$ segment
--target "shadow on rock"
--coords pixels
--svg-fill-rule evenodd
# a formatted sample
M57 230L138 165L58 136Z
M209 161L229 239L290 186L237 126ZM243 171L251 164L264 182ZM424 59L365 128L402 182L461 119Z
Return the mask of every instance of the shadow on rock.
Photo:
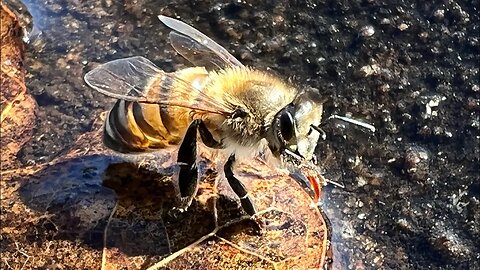
M62 239L74 241L80 240L89 246L97 249L103 247L103 232L109 217L116 204L117 197L114 191L102 185L104 172L114 161L119 163L120 159L99 155L93 155L70 159L44 168L33 175L21 180L19 191L20 198L26 206L36 212L31 221L33 225L27 238L31 243Z
M142 162L127 160L123 158L100 155L85 156L71 159L57 163L21 179L18 194L26 207L33 210L27 220L30 220L25 236L25 245L61 240L77 242L99 251L103 248L110 251L120 252L128 257L143 256L160 259L186 246L215 229L215 221L212 210L214 206L214 190L201 189L199 193L200 199L193 201L187 212L181 213L172 211L178 202L176 185L172 178L178 167L170 164L170 153L154 158ZM205 168L202 181L215 181L216 174ZM232 207L233 211L238 215L238 208ZM19 218L12 215L7 219ZM203 194L206 200L201 200ZM19 238L12 241L19 242Z
M168 239L165 234L165 227L162 217L176 204L176 189L169 176L175 172L175 167L171 166L153 171L153 168L144 168L118 157L110 157L102 155L90 155L71 159L54 164L20 180L21 185L18 191L21 201L30 209L34 210L34 215L27 218L30 222L26 238L29 244L55 240L69 240L74 242L79 240L84 244L94 249L109 248L117 248L126 254L135 256L140 255L161 255L170 253Z

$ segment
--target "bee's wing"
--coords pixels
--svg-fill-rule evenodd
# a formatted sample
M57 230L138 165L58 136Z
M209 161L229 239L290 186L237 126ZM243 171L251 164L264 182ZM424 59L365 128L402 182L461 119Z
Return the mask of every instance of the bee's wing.
M234 111L234 106L224 103L206 95L202 90L183 80L173 73L167 73L163 71L150 61L143 57L137 56L135 57L125 58L116 60L103 64L88 72L84 78L87 84L99 92L108 96L129 101L134 101L144 103L183 107L208 112L225 115L231 115ZM175 84L175 91L167 91L171 89L161 89L150 90L148 86L155 79L162 77L170 82ZM193 94L198 102L194 105L185 100L185 97L191 97Z
M235 66L244 67L242 63L233 56L224 48L208 37L196 29L183 22L166 16L160 15L158 17L165 25L173 30L169 35L171 44L174 49L185 58L195 65L209 68L213 66L215 68L222 68Z

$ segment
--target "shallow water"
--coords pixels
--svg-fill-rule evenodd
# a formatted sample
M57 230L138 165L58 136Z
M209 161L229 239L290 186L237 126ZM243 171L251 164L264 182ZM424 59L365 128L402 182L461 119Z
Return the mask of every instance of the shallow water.
M33 140L25 146L20 155L24 164L43 163L63 154L77 137L88 131L97 115L111 106L113 101L87 88L83 81L83 75L97 64L123 57L137 55L145 56L167 71L188 66L166 42L166 30L156 18L157 14L176 15L196 27L223 45L244 63L262 68L269 67L303 85L314 87L330 98L326 105L326 113L348 114L375 124L378 131L373 135L351 126L335 122L326 126L327 140L319 145L318 153L327 178L345 184L345 189L327 186L322 204L333 225L335 254L335 265L344 269L430 269L479 268L480 240L480 147L479 40L478 2L441 2L434 4L411 2L354 2L282 3L265 2L211 3L204 1L185 1L173 3L153 1L70 1L24 1L33 17L34 33L26 55L27 87L39 104L38 123ZM375 31L371 37L360 30L365 26L371 26Z

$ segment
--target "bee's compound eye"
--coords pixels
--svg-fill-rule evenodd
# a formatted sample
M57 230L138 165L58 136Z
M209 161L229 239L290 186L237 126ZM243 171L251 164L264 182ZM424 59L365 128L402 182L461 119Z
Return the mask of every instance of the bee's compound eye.
M294 134L294 121L292 116L289 112L285 111L280 115L279 124L280 131L282 136L285 141L289 141L293 138Z

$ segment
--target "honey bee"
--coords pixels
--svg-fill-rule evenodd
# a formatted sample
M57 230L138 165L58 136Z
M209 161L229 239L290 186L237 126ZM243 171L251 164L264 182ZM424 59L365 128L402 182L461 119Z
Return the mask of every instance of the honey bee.
M281 160L283 164L293 164L295 160L308 161L312 159L321 131L318 127L321 123L323 98L317 91L300 89L272 74L245 66L221 46L199 31L181 21L165 16L158 17L170 29L169 40L174 49L195 66L168 73L162 70L146 58L139 56L115 60L101 65L87 73L84 78L87 84L99 92L118 99L108 114L104 127L104 143L113 150L125 153L133 153L179 145L177 161L180 166L178 182L183 207L188 207L197 191L198 181L196 162L197 133L207 147L227 149L230 155L224 166L225 176L233 190L240 199L241 204L246 213L253 216L257 211L244 185L233 173L232 168L238 155L245 152L258 153L262 142L266 142L274 158Z

